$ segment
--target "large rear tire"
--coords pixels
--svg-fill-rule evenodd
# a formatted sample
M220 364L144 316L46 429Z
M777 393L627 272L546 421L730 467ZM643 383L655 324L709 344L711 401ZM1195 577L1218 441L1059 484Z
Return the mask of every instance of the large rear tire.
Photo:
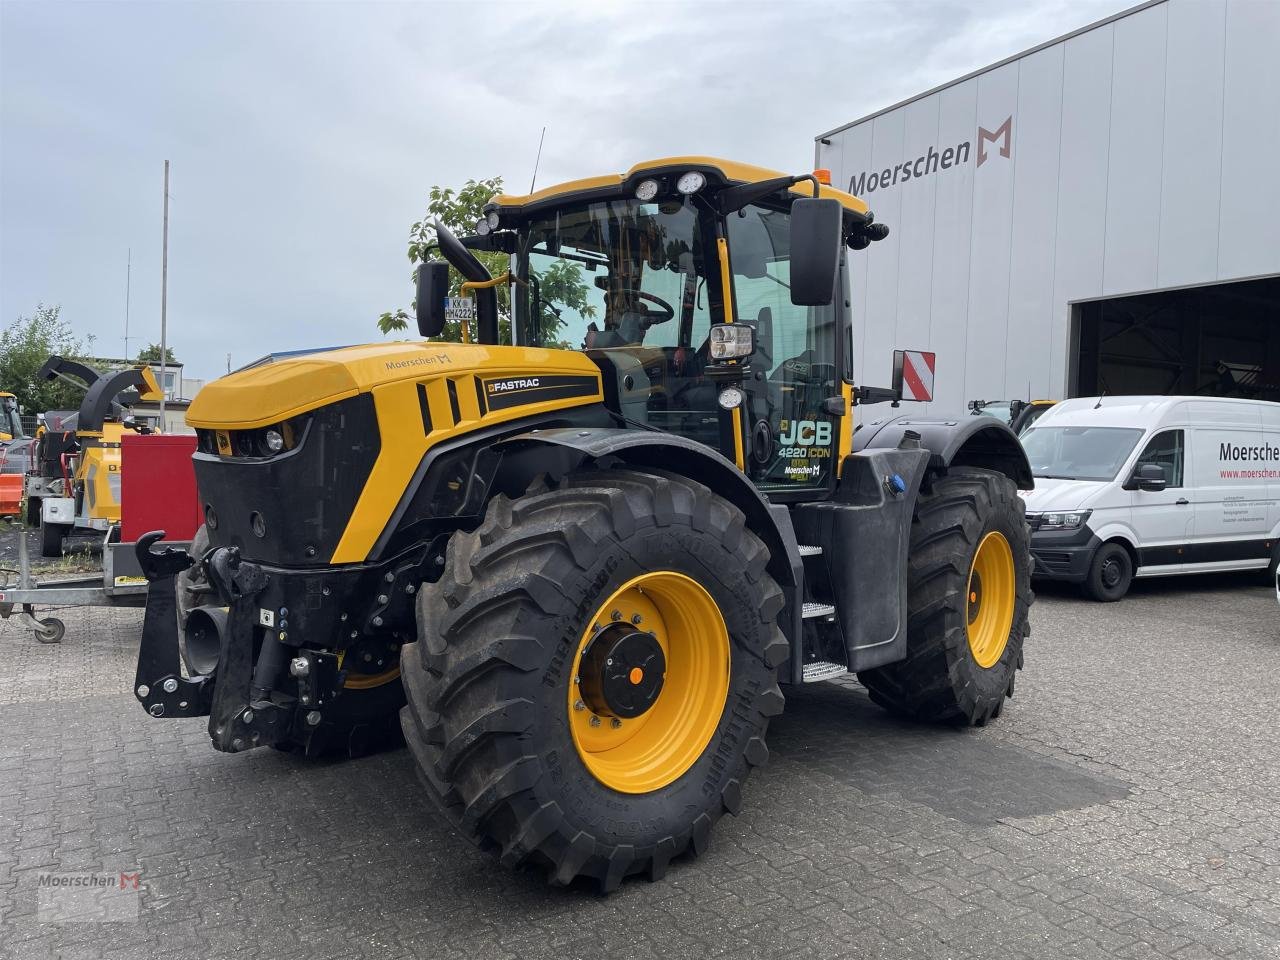
M667 473L611 470L575 473L554 489L532 489L519 499L494 498L479 529L453 536L441 580L423 586L417 606L419 640L401 651L407 701L401 720L429 795L470 840L498 852L505 866L541 869L558 885L585 876L609 892L630 874L661 878L674 856L702 852L720 815L739 811L745 778L769 756L764 740L768 722L784 705L775 670L789 652L777 623L784 596L765 568L770 554L736 508L698 483Z
M903 660L857 674L875 702L893 713L919 720L981 726L1000 715L1005 698L1013 696L1016 671L1022 667L1024 641L1029 632L1028 613L1031 604L1029 536L1023 504L1012 481L1001 473L977 468L957 468L934 481L931 491L921 494L912 523L908 562L908 616L907 655Z

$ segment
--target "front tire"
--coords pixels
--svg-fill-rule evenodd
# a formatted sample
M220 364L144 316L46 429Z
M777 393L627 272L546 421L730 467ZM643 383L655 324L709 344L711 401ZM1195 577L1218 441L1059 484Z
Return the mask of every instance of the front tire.
M1013 696L1016 671L1023 666L1023 644L1029 631L1028 614L1031 602L1029 536L1023 504L1013 482L1003 474L979 468L953 468L920 496L912 523L908 560L907 656L902 660L857 674L874 702L893 713L918 720L980 726L1000 715L1005 699Z
M765 569L770 554L735 507L694 481L670 474L611 470L573 474L556 488L531 491L516 501L495 497L479 530L453 536L441 580L423 586L418 603L419 641L402 648L402 669L408 702L401 721L429 794L466 836L482 847L498 850L505 866L541 868L558 885L586 876L608 892L633 873L660 879L675 856L705 850L713 826L725 811L737 813L749 769L766 761L765 728L784 706L775 671L789 650L776 621L783 604L782 592Z
M1095 553L1087 576L1082 585L1086 596L1100 602L1114 602L1120 600L1127 594L1132 582L1134 571L1132 558L1123 545L1115 542L1102 544Z

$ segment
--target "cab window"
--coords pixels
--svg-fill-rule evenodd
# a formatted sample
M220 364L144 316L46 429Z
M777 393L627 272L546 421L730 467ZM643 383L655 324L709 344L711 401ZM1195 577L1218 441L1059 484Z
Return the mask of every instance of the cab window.
M1163 470L1167 487L1181 487L1183 483L1184 457L1184 442L1182 430L1166 430L1153 437L1147 444L1135 465L1135 471L1146 464L1158 464Z

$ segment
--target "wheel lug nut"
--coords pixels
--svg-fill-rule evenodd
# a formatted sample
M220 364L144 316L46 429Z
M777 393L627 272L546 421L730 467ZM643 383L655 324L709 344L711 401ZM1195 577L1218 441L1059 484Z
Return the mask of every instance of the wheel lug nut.
M622 722L620 718L615 717L611 719L611 724L612 728L617 729L622 728Z
M590 719L590 725L593 727L599 727L601 724L601 719L597 716L593 715Z
M622 616L619 610L613 610L610 615L611 620L616 622L620 620Z
M642 618L640 614L634 614L631 618L631 624L638 625L642 622Z
M577 711L581 711L585 709L585 704L583 700L577 699L574 703L574 709Z

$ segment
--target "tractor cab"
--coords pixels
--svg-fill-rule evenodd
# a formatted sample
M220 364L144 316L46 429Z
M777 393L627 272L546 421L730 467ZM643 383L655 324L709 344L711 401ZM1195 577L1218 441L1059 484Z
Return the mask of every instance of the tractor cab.
M623 176L568 183L527 196L496 196L473 236L457 242L441 228L440 249L478 295L479 339L484 340L494 289L470 249L509 253L511 270L497 282L511 285L512 339L516 345L582 351L601 369L606 405L629 426L670 432L706 444L737 464L759 488L785 500L821 498L830 488L850 441L851 365L843 250L887 235L861 200L826 185L818 175L782 176L754 167L702 158L674 159L639 165ZM419 290L426 334L430 334L437 291ZM432 277L430 263L419 276Z

